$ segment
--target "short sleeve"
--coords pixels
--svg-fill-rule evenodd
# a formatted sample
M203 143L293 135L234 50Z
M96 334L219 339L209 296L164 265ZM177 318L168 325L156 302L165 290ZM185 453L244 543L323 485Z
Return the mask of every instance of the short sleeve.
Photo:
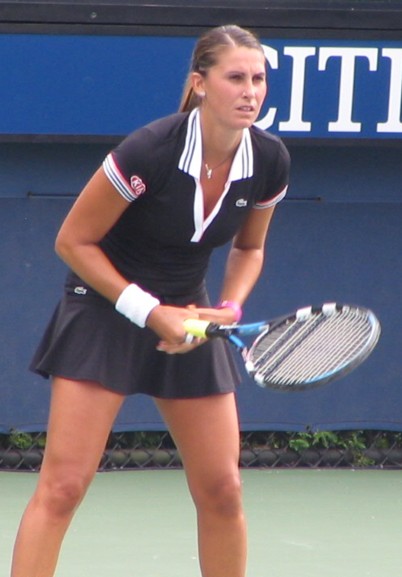
M152 156L151 152L152 148L152 135L145 127L134 132L124 140L112 151L106 157L102 165L106 175L119 193L129 202L132 202L147 191L148 187L149 163Z
M260 196L254 205L254 208L262 209L274 206L284 198L287 192L289 182L290 162L290 156L288 151L284 144L279 138L271 137L271 142L270 150L266 152L267 160L263 160L262 164L264 173L264 177L261 178L264 188Z

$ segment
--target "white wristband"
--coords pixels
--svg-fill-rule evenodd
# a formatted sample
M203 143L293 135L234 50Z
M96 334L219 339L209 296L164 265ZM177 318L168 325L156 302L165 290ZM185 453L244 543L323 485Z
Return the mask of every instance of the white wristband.
M146 326L146 321L151 311L160 304L159 300L135 284L129 284L120 295L115 305L115 309L120 313L128 318L132 322L142 328Z

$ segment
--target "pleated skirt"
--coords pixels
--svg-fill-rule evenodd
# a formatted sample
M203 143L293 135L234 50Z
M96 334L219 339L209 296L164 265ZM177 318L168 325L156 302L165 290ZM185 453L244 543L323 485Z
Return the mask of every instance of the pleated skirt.
M193 398L233 392L240 381L237 362L229 345L221 339L211 339L188 353L170 355L156 349L159 337L148 328L139 328L115 310L114 305L96 293L78 294L66 292L62 298L53 314L31 363L30 369L46 378L57 376L75 380L90 380L121 394L128 395L140 393L159 398ZM198 306L209 306L207 295L205 291L197 300ZM181 298L172 298L168 304L186 305Z

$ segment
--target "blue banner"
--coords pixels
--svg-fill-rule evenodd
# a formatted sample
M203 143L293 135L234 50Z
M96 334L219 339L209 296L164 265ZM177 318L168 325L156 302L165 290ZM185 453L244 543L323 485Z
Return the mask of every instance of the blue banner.
M2 34L0 38L0 135L123 136L139 125L177 110L195 37L55 35L35 34ZM262 37L268 68L269 93L259 121L260 126L282 136L295 138L398 139L402 137L401 105L402 101L402 41L354 40L271 39Z
M263 118L259 122L261 127L274 130L283 136L317 138L402 138L401 108L402 98L402 43L383 42L323 41L286 41L271 42L264 45L269 68L269 79L272 86Z

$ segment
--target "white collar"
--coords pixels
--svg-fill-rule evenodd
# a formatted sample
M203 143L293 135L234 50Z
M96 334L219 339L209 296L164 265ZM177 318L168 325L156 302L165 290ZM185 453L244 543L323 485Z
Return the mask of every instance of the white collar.
M188 120L186 139L183 151L179 161L178 168L199 180L202 166L202 135L199 108L195 108L190 114ZM235 155L229 175L228 181L233 181L253 177L253 152L250 133L249 129L244 129L241 141Z

